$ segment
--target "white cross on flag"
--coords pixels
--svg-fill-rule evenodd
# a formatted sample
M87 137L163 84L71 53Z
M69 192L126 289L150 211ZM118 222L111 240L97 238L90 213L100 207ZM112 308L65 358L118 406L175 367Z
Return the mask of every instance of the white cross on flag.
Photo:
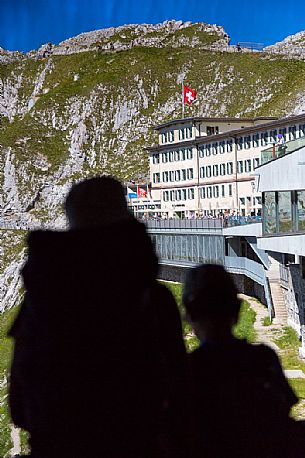
M196 90L190 88L184 85L184 103L186 103L190 105L196 100L197 95Z

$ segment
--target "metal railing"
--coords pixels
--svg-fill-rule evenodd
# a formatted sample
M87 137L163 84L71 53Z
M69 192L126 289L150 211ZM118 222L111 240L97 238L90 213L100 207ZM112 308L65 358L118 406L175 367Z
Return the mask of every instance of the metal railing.
M223 219L212 219L206 218L204 219L189 219L155 220L145 220L143 221L147 227L148 231L153 230L172 230L176 231L185 230L198 231L203 230L220 231L223 226Z

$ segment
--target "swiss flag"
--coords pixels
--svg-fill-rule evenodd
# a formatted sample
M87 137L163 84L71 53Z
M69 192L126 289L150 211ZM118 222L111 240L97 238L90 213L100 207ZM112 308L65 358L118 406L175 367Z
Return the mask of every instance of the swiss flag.
M197 95L196 90L190 88L184 85L184 103L186 103L190 105L196 100Z
M147 196L147 191L144 189L139 187L138 190L138 197L141 198L146 198Z

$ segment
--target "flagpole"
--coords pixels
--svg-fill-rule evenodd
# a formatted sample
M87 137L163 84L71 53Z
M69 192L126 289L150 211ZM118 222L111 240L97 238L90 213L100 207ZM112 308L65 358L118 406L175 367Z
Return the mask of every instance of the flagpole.
M182 92L181 96L182 100L182 118L184 118L184 79L182 79Z

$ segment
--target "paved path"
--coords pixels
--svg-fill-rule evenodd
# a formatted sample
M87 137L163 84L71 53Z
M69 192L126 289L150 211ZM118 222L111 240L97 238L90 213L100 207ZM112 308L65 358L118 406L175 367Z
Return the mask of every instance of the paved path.
M280 330L284 327L279 324L272 324L269 326L265 326L262 324L262 320L269 315L268 309L263 305L252 298L244 294L240 294L239 297L245 300L249 303L251 307L256 313L256 319L254 324L254 328L256 332L257 336L257 343L261 343L267 345L273 349L277 353L279 353L279 347L273 342L274 336L274 330Z

